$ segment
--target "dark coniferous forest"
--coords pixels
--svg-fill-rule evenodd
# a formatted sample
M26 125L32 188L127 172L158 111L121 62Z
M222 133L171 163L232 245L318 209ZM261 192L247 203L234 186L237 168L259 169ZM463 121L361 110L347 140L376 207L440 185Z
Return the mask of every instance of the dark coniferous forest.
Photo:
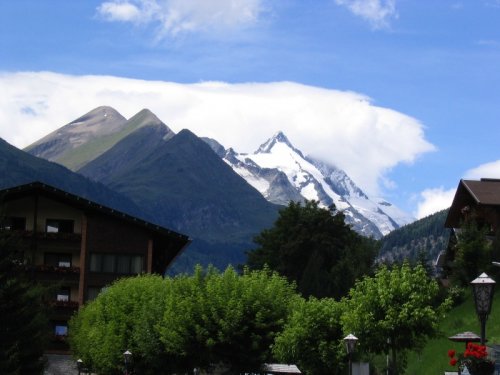
M411 260L425 260L430 263L436 259L440 251L445 250L448 243L450 229L443 227L448 213L448 208L421 219L396 230L383 237L380 241L381 243L379 259L384 262L401 262L406 259Z

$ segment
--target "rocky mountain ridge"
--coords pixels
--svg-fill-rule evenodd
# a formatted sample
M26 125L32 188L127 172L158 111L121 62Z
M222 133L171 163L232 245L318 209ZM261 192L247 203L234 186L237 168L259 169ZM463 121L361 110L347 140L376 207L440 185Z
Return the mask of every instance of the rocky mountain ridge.
M306 156L292 144L283 132L279 132L263 143L253 154L239 154L231 148L223 151L223 147L214 140L210 140L209 144L233 169L237 173L256 189L268 200L277 204L286 204L290 201L318 200L323 207L327 207L333 204L345 213L347 222L359 233L376 238L380 238L395 229L412 221L412 217L385 201L368 197L349 177L344 171L328 163Z
M25 148L24 150L36 156L55 162L75 171L104 153L121 140L135 131L145 126L159 126L165 128L165 140L175 134L147 108L140 111L128 120L114 109L107 106L102 106L92 110L84 115L56 130Z
M197 262L204 265L212 264L222 269L229 264L237 265L245 262L245 252L253 247L252 238L264 229L271 226L277 216L278 207L269 202L242 179L204 142L189 130L183 130L175 134L149 111L143 110L126 122L122 122L122 129L113 129L113 143L100 148L101 154L87 158L76 171L90 179L98 182L128 198L152 217L156 223L186 234L193 240L187 251L175 263L172 272L189 272ZM82 137L79 148L68 149L64 154L63 162L82 156L81 148L91 149L101 145L93 137ZM87 129L85 121L77 121L77 126ZM85 116L93 121L96 116ZM95 129L102 133L103 129ZM108 126L103 122L102 127Z
M358 233L378 238L414 219L387 202L369 197L352 181L346 173L333 165L304 155L302 151L294 147L283 132L279 132L261 145L254 154L240 154L231 148L227 149L213 139L203 139L220 159L271 203L285 206L290 201L317 200L325 207L334 204L346 214L346 219ZM154 158L158 153L169 159L168 141L176 137L175 133L149 110L144 109L128 120L112 108L103 106L95 109L46 136L26 149L29 153L57 162L122 192L134 192L136 199L147 191L164 189L168 193L168 187L147 185L139 180L139 176L149 175L145 165L157 170L150 172L158 175L164 166L149 163L149 159ZM190 174L200 173L196 166L198 162L191 154L188 159L195 163L177 168L177 172L189 170ZM206 190L209 182L216 183L207 176L207 180L199 188L199 192ZM131 171L137 174L136 186L131 185ZM150 181L150 184L169 182L159 177ZM197 194L193 191L194 197L182 196L186 200L197 199ZM222 197L226 192L217 190ZM193 134L191 140L199 139ZM183 162L178 157L176 162Z

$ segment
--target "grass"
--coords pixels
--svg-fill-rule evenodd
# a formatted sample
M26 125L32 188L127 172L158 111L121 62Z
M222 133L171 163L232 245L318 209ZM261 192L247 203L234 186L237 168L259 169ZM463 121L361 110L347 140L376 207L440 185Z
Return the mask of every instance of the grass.
M447 315L441 325L441 332L440 337L429 341L420 353L411 353L408 359L408 363L406 375L438 374L442 374L446 371L457 371L457 368L449 365L449 359L446 352L450 349L454 349L458 352L463 352L466 344L452 342L447 338L458 333L470 331L480 335L480 324L475 312L472 296L470 290L464 302L453 309ZM489 344L500 343L500 326L497 319L500 309L500 292L495 294L492 310L486 326L486 336Z

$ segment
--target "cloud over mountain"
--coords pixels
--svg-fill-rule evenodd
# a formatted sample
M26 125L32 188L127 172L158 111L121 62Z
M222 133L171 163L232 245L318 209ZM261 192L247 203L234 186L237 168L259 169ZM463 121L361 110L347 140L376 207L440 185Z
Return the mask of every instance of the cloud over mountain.
M417 211L415 215L419 220L436 212L450 207L454 197L456 191L456 187L449 189L445 189L442 187L437 188L432 188L426 189L420 193L419 200L417 207Z
M262 138L281 130L287 134L292 143L304 152L318 159L334 163L346 172L366 192L377 196L383 188L379 184L386 183L388 172L399 163L411 163L421 154L434 150L434 146L425 139L423 126L418 120L391 109L376 106L366 97L357 93L315 87L289 82L232 84L216 82L205 82L194 84L183 84L159 81L148 81L107 76L72 76L46 72L0 73L0 137L19 147L24 147L89 110L102 105L112 106L128 118L142 108L149 108L176 133L185 127L200 136L217 139L225 146L232 146L243 152L252 152L259 146Z

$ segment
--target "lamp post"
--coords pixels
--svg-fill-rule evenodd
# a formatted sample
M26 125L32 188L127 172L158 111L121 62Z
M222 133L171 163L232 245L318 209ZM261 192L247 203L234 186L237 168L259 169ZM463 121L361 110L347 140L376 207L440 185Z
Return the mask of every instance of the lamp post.
M352 375L352 353L354 353L356 344L357 344L358 338L352 334L350 334L343 339L345 344L349 360L349 375Z
M131 361L132 353L128 350L126 350L123 354L124 358L125 370L125 375L129 375L129 366Z
M390 338L387 338L387 348L388 346L386 357L386 365L387 369L386 371L386 375L389 375L390 368L389 363L389 350L391 341Z
M76 362L77 362L78 375L80 375L82 370L83 364L83 360L79 358Z
M472 281L471 283L473 290L474 299L476 311L481 324L481 345L485 345L485 341L486 337L485 331L486 321L491 310L495 281L490 278L486 273L482 273L479 277Z

